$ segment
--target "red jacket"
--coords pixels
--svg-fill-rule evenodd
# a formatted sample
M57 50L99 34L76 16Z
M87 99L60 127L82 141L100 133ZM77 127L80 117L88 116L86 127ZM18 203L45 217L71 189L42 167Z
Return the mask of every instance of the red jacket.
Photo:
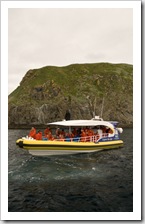
M30 131L28 136L34 138L35 138L36 133L36 129L34 128L33 127Z
M38 132L35 136L35 139L38 140L42 140L42 132Z

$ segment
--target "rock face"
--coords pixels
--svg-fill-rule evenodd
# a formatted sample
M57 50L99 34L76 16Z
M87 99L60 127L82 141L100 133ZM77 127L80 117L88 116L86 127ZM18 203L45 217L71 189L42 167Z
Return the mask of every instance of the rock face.
M125 64L98 63L96 64L79 64L62 67L57 67L49 66L38 69L30 70L28 71L22 80L19 87L9 95L9 128L24 128L34 126L43 126L47 123L64 119L66 111L70 109L71 119L90 119L95 115L102 115L104 120L118 120L121 126L131 127L133 123L133 66Z

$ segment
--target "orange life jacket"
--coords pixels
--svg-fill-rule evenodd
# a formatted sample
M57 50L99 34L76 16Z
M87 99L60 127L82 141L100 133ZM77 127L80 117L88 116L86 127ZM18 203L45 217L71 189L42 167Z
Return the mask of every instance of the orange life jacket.
M27 136L34 138L35 138L36 133L36 129L34 127L32 130L31 128L29 135Z

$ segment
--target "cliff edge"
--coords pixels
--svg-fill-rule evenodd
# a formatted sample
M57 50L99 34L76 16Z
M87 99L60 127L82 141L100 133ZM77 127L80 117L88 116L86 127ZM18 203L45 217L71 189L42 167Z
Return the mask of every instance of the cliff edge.
M120 125L127 127L132 127L133 123L133 66L128 64L94 63L96 64L75 64L63 67L49 66L37 69L32 69L27 72L23 78L20 84L8 97L8 120L9 128L25 128L33 126L39 126L43 127L46 123L63 119L67 110L70 110L71 115L71 119L90 119L95 115L102 115L104 120L115 120L119 121Z

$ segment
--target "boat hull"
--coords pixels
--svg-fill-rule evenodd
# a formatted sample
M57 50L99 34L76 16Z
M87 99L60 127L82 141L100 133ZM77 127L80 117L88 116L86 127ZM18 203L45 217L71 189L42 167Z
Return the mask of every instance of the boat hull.
M35 156L43 156L60 155L71 154L86 153L98 151L106 149L112 149L119 148L123 146L123 141L121 140L116 140L104 142L95 142L97 143L91 142L68 142L62 141L64 142L58 141L49 141L22 139L18 139L16 142L16 143L19 147L29 151L29 153Z

